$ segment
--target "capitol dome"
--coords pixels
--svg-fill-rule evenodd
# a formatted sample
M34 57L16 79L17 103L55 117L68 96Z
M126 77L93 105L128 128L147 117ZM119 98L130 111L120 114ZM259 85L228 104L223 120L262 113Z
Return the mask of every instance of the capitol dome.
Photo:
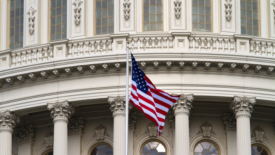
M125 155L125 144L128 144L128 155L275 155L275 4L275 0L0 0L0 155ZM161 135L158 134L156 125L149 120L136 108L129 105L129 136L127 143L125 139L126 95L126 79L129 78L129 93L131 86L131 75L126 78L126 70L131 70L131 63L126 61L126 52L127 46L134 56L140 67L157 88L174 95L180 95L179 99L168 112Z

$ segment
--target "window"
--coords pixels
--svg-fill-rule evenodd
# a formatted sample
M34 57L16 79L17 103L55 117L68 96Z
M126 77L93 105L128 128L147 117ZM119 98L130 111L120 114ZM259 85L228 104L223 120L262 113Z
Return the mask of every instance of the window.
M251 151L252 155L270 155L269 151L266 149L267 148L261 145L254 144L253 146L252 144L252 150Z
M93 147L92 148L90 151L89 155L113 155L113 151L111 147L111 146L108 145L108 144L102 143L104 144L99 144Z
M54 41L64 39L68 38L67 37L67 0L50 0L50 41Z
M49 151L45 151L42 155L53 155L53 150L47 150Z
M218 148L217 145L211 142L207 141L202 141L198 143L197 144L195 147L194 151L194 155L219 155L220 153Z
M163 14L162 16L163 10L163 4L162 0L143 0L143 30L146 31L162 31L163 29Z
M96 0L95 3L95 29L96 35L111 34L115 33L114 32L114 0Z
M14 49L18 48L23 47L23 34L24 10L24 0L11 0L10 3L10 8L9 13L10 17L9 21L9 47L10 49Z
M144 144L141 151L141 155L166 155L166 149L163 144L157 141L150 141L152 142L148 142Z
M211 5L212 0L192 0L192 15L193 31L210 32L212 31L212 3Z
M241 0L241 34L248 35L259 36L260 34L259 27L260 29L259 18L259 4L258 0Z

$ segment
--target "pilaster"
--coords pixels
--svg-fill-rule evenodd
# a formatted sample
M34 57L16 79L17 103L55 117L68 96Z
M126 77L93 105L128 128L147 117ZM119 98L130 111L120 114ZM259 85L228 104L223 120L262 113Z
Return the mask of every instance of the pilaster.
M4 111L0 112L0 154L3 155L12 155L12 133L14 128L19 122L20 121L18 116L15 114L7 110L8 111Z
M170 5L171 15L170 13L171 23L171 31L178 31L176 32L185 31L183 32L187 31L187 27L186 20L187 22L186 13L186 0L171 0Z
M194 99L193 93L188 95L181 95L179 99L177 101L173 106L173 108L175 116L175 149L174 154L176 155L189 154L190 145L189 134L189 117L190 111L192 107L192 103Z
M50 31L49 24L49 0L37 0L40 2L39 7L37 14L39 15L39 21L37 18L37 25L39 25L39 29L41 30L37 31L39 34L39 40L41 44L44 44L49 42L49 29Z
M68 155L81 155L81 139L84 127L84 122L83 118L72 118L69 120L68 129L68 136L69 134L68 141Z
M39 40L38 36L40 32L39 26L40 26L39 20L40 20L39 14L38 9L39 11L39 6L40 0L25 0L24 3L24 46L27 46L40 43L39 42Z
M275 39L275 0L270 0L270 4L266 4L269 5L270 5L269 14L270 14L269 18L270 18L269 22L270 32L270 38Z
M120 22L119 27L120 25L120 32L130 32L130 31L134 32L135 30L135 4L134 0L118 0L120 1L119 4L120 8L119 10ZM118 21L113 21L116 22Z
M8 49L8 45L6 44L8 44L7 39L8 41L8 11L9 9L8 0L1 0L0 3L0 24L1 22L0 27L0 51L3 50L4 50Z
M237 154L236 137L236 120L234 114L223 114L223 121L226 134L227 148L228 148L227 150L227 154L230 155L235 155Z
M67 5L67 29L68 33L67 34L68 38L84 38L85 36L85 21L86 1L84 0L68 0ZM91 8L92 10L94 9L92 8ZM89 20L91 20L90 18Z
M256 98L254 97L241 97L235 96L232 100L231 104L231 108L235 114L237 122L237 155L251 155L251 137L250 124L250 120L251 114L253 110L253 106L254 106L256 102Z
M15 138L17 139L18 149L18 155L32 155L32 147L34 140L36 130L35 130L33 126L28 126L26 127L22 127L15 130Z
M236 33L236 0L222 0L221 3L220 8L221 6L221 21L222 25L221 29L221 33L226 34L230 33L228 34Z

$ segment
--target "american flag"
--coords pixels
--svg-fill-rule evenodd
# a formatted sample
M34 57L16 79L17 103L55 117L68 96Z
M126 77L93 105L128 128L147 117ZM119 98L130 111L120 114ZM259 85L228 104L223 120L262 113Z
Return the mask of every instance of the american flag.
M165 124L165 118L169 110L176 101L178 100L179 96L173 96L161 90L157 89L147 76L144 73L140 68L133 55L131 53L132 67L132 86L130 99L130 103L138 109L143 112L146 117L150 120L155 123L158 128L159 136Z

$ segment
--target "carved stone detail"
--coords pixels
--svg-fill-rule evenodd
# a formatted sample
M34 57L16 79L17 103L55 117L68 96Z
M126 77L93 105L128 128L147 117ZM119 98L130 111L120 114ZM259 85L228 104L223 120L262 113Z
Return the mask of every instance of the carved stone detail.
M62 102L52 103L48 103L48 109L51 113L51 117L55 119L57 118L61 118L66 119L68 120L74 112L74 109L68 101L64 101Z
M125 97L119 96L115 97L110 97L109 96L108 101L111 106L110 110L113 112L113 115L118 114L125 114ZM133 108L132 107L131 103L130 105L129 103L129 109Z
M35 18L34 13L35 15L36 10L31 6L28 11L27 14L29 15L28 19L29 23L29 30L30 34L33 34L35 29L34 25L35 27Z
M136 128L137 119L137 115L134 111L133 113L130 113L129 116L129 130L135 130Z
M229 21L231 20L232 16L232 2L231 4L232 0L225 0L225 5L224 3L225 7L225 12L226 20Z
M175 9L174 7L175 13L176 20L177 18L178 20L181 16L181 5L182 1L180 0L176 0L174 1Z
M203 123L199 132L196 134L202 134L203 138L211 138L212 133L214 135L215 135L215 131L214 133L212 126L207 122L204 123L204 125Z
M259 126L257 126L254 130L254 132L252 136L253 137L255 137L255 141L257 142L262 143L264 139L268 139L265 137L265 131Z
M156 138L157 137L159 133L158 132L158 128L154 123L150 123L147 127L147 129L146 133L148 133L150 138Z
M235 114L238 114L239 112L246 113L250 115L253 111L253 107L256 103L256 98L254 97L241 97L235 96L232 101L231 104L231 108Z
M168 111L168 116L170 124L170 128L173 130L175 130L175 117L174 113L170 111L169 113Z
M51 132L47 133L44 137L44 143L47 148L53 147L53 132Z
M72 118L69 120L68 129L68 133L69 137L71 135L76 135L81 134L83 133L84 125L84 121L82 117L80 118Z
M34 141L34 138L36 130L35 130L33 126L27 126L29 127L24 127L16 129L15 132L15 136L17 140L18 144L19 145L27 143L30 143Z
M74 20L76 25L79 25L81 21L81 7L80 7L83 2L82 0L76 0L72 3L75 7L74 10L75 15L74 16L75 19Z
M124 10L123 8L124 14L124 18L125 20L129 20L130 16L130 10L131 2L128 0L124 0L123 4Z
M230 131L236 131L236 120L234 115L232 114L225 114L227 113L223 114L223 121L225 129L225 130Z
M194 99L194 98L193 94L190 94L186 95L181 95L179 99L177 101L173 106L173 111L174 109L175 114L179 112L187 112L189 113L192 107L192 103Z
M8 111L4 111L0 112L0 130L3 129L8 129L13 130L14 128L20 121L19 117L14 113L11 112L7 110Z
M106 128L102 125L99 125L99 126L95 128L94 138L95 136L98 142L99 141L104 140L105 136L109 136L107 133L107 132Z

